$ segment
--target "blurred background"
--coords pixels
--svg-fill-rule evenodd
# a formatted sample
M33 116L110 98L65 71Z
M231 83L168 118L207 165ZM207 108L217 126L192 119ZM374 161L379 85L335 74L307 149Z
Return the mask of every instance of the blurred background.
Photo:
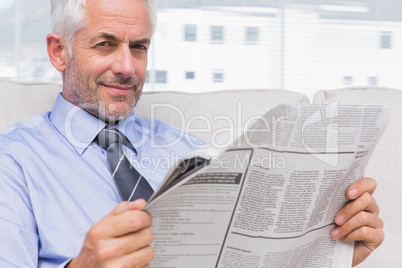
M330 89L348 86L381 86L402 89L402 1L398 0L243 0L158 0L158 24L149 54L149 60L145 90L175 90L191 92L232 89L283 89L300 92L310 96L318 89ZM61 82L61 76L51 65L47 57L45 37L50 31L50 3L46 0L0 0L0 79L19 81Z

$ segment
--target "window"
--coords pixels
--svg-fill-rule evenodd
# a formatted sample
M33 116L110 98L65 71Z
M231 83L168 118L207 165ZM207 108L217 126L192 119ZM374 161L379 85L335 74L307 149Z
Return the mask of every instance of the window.
M377 86L378 81L377 77L369 77L368 80L368 84L371 86Z
M343 79L343 85L352 85L353 83L353 77L349 76L344 76Z
M213 82L216 83L223 83L224 81L224 75L223 70L215 70L213 73Z
M150 81L150 76L149 78L150 74L150 71L147 70L146 73L145 83L149 83Z
M392 47L392 32L384 31L382 32L380 32L380 48L383 49L391 49Z
M224 39L224 27L222 26L211 26L211 39L212 43L222 43Z
M341 86L373 84L395 88L402 88L402 80L399 76L402 72L402 47L399 42L402 38L402 1L366 0L347 1L343 0L320 1L302 0L272 1L257 0L257 1L234 0L182 1L165 0L157 2L158 22L148 54L148 74L144 90L163 89L201 92L206 90L239 89L253 88L258 89L273 88L291 90L296 90L311 97L317 89L331 89ZM50 31L50 3L46 1L0 0L0 79L8 79L29 82L33 81L61 83L61 74L51 65L46 52L46 36ZM215 69L223 69L223 72L213 75ZM198 80L190 86L188 82ZM165 72L157 75L156 70ZM194 79L191 74L186 72L194 72Z
M186 24L184 28L184 40L186 41L193 42L197 40L197 26L192 24Z
M46 36L50 31L50 1L35 1L7 0L1 0L0 7L0 77L4 79L10 79L20 81L30 81L53 82L61 83L61 75L50 63L46 50Z
M156 71L155 74L155 83L167 83L167 71Z
M195 78L195 72L186 72L185 75L185 79L188 80L194 80Z
M246 27L246 44L256 44L259 40L259 28L257 27Z

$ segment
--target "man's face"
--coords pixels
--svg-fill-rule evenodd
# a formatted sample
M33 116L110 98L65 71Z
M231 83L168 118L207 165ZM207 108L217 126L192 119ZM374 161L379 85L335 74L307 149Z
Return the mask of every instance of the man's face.
M106 122L112 122L128 116L140 97L146 74L147 58L152 32L151 20L146 4L141 0L121 0L117 1L103 0L87 0L88 23L75 34L73 45L73 57L69 58L64 78L63 96L70 102L86 110Z

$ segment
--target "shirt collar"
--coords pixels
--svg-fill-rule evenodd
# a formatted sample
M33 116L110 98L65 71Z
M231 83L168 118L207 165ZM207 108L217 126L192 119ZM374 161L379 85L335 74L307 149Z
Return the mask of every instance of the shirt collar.
M64 99L64 98L60 92L57 98L53 108L50 114L50 120L55 127L68 141L79 154L82 154L88 146L96 137L100 131L107 126L107 124L86 111ZM120 121L115 127L121 131L133 145L141 140L141 135L136 128L136 118L134 112L130 112L132 113L126 118ZM140 147L135 147L136 152L140 153Z
M58 131L63 135L79 154L81 155L98 134L100 130L104 128L107 125L102 121L80 108L65 100L61 93L57 98L54 106L50 114L50 120Z

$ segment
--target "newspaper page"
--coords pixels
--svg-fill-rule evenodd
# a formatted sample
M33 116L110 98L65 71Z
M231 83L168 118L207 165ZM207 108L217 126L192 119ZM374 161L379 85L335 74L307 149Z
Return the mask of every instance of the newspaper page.
M155 251L155 258L151 263L151 267L239 267L351 267L354 243L345 243L331 238L329 234L334 227L334 215L348 202L345 192L351 184L361 178L370 156L388 121L388 109L378 106L340 106L335 103L327 106L307 104L277 106L263 116L254 118L254 123L239 140L217 157L211 158L207 164L175 183L173 187L163 186L163 193L158 193L156 198L152 198L146 208L152 214L154 239L152 245Z

